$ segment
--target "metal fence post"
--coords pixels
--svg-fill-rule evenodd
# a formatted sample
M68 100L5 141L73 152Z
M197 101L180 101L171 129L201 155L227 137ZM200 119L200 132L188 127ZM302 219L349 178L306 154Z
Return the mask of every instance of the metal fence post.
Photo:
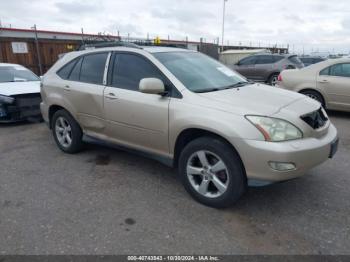
M37 31L36 25L34 25L35 37L36 50L37 54L39 68L40 76L44 75L43 74L43 71L42 66L40 53L39 46Z

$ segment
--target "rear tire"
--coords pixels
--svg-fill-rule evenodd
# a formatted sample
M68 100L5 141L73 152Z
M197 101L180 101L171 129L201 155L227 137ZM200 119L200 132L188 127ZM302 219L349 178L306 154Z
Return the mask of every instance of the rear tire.
M247 181L243 165L239 156L227 143L217 138L211 137L202 137L191 142L182 150L179 160L179 174L183 184L188 193L197 201L205 205L216 208L224 208L233 205L242 195L245 191L247 186Z
M83 133L81 128L75 119L65 110L60 110L55 112L52 118L52 130L54 139L58 146L62 151L66 153L73 154L78 152L82 150L83 144L82 139Z
M325 103L324 99L320 93L316 91L310 90L304 90L306 91L302 91L301 94L303 94L321 103L321 104L325 109Z
M268 81L269 85L274 86L276 86L278 79L279 74L277 73L273 73L275 74L271 75Z

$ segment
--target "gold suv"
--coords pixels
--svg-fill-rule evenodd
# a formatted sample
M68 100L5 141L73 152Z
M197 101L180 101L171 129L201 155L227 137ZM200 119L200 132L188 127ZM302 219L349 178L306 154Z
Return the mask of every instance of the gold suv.
M55 64L43 77L41 93L42 97L41 110L44 118L52 130L53 136L59 148L66 153L76 153L82 148L83 138L88 137L113 143L128 149L140 151L177 168L187 191L199 202L214 207L226 207L235 202L244 192L247 185L260 186L301 176L309 169L324 162L335 154L338 142L337 131L328 118L320 103L300 94L250 82L240 75L215 60L197 52L181 49L158 47L133 48L128 47L109 47L68 53Z

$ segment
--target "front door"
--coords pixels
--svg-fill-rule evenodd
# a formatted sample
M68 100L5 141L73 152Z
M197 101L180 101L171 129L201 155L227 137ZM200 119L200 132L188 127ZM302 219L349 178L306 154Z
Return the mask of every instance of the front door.
M106 119L108 123L107 131L107 135L112 139L119 143L139 149L165 155L169 154L168 135L168 112L170 99L169 97L151 94L147 94L139 92L139 83L141 79L151 77L160 79L166 81L158 69L148 60L144 57L140 55L128 53L118 53L113 55L109 72L110 76L108 85L104 91L104 103Z

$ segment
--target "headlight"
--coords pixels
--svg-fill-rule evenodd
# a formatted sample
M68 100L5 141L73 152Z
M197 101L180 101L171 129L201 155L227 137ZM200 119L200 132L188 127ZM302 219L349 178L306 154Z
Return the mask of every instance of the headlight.
M303 133L295 126L289 122L281 119L267 117L261 116L253 116L249 115L245 117L263 134L266 141L277 142L299 139L303 138Z
M3 96L5 95L0 95L0 103L5 104L12 104L14 102L14 98L13 97Z

